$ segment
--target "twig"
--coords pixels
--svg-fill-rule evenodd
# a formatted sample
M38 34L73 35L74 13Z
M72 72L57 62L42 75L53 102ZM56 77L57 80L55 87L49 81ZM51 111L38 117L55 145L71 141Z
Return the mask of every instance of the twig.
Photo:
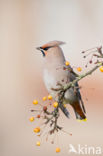
M63 86L62 90L65 91L71 87L74 87L76 83L85 77L92 74L92 73L100 67L103 63L103 62L100 63L94 67L92 67L94 68L84 74L77 77L76 79L69 83Z
M58 133L58 130L62 130L62 127L58 126L58 123L57 123L59 116L59 109L62 104L63 106L63 101L65 92L69 89L69 88L74 87L75 90L77 86L76 85L77 81L78 82L87 76L92 74L95 71L101 66L103 65L103 61L100 62L97 60L96 65L96 66L92 68L92 69L85 73L81 75L75 74L72 69L73 68L69 69L65 68L64 70L70 70L71 73L74 73L76 78L74 78L76 79L64 85L61 85L58 81L57 86L58 84L59 88L50 88L54 91L58 91L59 92L58 95L58 104L57 108L56 108L51 112L47 111L47 109L44 109L44 115L45 113L44 119L45 119L47 120L43 123L46 125L49 123L50 123L50 127L52 127L52 128L49 132L49 134L53 134L56 130ZM99 58L97 57L101 58L103 58L102 47L98 47L100 48L97 48L96 53L97 51L99 55L96 54L92 55L98 58L97 59ZM36 110L30 110L33 111L38 111ZM92 61L93 60L89 61L92 62Z

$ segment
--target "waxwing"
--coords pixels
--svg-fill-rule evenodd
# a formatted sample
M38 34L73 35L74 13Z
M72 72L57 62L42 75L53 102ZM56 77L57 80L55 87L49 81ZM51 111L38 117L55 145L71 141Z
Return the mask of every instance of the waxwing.
M65 58L62 50L60 46L65 43L61 41L52 41L47 43L42 46L38 47L37 49L41 51L43 56L44 61L43 70L43 76L45 85L50 95L51 94L56 102L57 100L58 102L58 95L59 97L58 91L54 90L60 87L60 85L64 85L76 79L76 75L77 76L69 64L68 68L71 70L64 70L65 64ZM82 120L86 120L86 113L82 98L79 89L79 87L78 83L76 83L74 89L73 87L67 90L64 95L63 104L62 104L59 106L63 112L67 117L69 117L69 113L66 107L64 107L64 104L70 104L72 107L75 113L76 117L76 119Z

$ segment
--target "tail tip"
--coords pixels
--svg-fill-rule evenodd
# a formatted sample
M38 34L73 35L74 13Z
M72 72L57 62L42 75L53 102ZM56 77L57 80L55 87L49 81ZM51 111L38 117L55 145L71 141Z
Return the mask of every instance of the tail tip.
M87 118L83 119L77 119L78 122L82 122L82 121L86 122L87 120Z

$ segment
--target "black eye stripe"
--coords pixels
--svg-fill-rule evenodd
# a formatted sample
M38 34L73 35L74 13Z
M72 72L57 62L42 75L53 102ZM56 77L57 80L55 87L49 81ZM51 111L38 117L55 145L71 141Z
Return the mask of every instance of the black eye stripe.
M42 48L41 46L40 48L46 51L51 47Z
M48 47L44 48L44 50L46 51L50 48Z

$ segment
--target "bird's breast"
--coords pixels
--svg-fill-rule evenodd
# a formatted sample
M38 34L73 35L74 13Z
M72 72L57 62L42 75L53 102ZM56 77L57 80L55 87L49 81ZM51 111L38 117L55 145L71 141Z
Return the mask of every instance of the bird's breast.
M60 69L59 70L55 69L44 69L44 82L46 87L49 92L51 92L51 89L53 92L52 87L53 89L60 88L60 85L57 84L60 84L62 85L68 82L69 81L68 77L69 79L68 74L69 73Z
M49 91L52 89L50 88L56 87L56 82L57 84L56 79L55 75L52 75L54 74L46 69L44 69L44 82L47 89Z

